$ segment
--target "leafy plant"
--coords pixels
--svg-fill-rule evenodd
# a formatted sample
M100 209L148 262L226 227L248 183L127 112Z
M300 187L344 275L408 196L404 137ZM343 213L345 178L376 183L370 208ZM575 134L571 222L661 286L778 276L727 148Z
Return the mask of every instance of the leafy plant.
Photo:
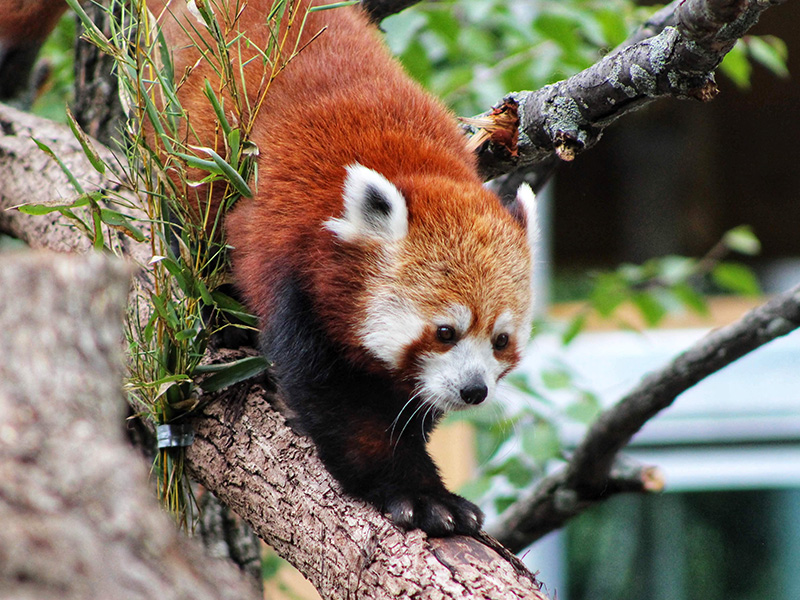
M613 320L620 328L637 329L635 325L619 316L621 307L632 306L647 327L658 326L669 313L681 310L687 310L705 316L710 311L703 292L724 292L750 296L759 294L760 287L752 271L742 264L724 259L732 252L751 256L760 252L760 242L748 226L740 226L727 232L717 244L701 259L673 255L651 259L640 265L624 264L612 271L595 273L585 306L568 324L562 334L563 343L568 344L584 329L589 317L593 314L607 320Z
M236 18L216 2L196 4L195 22L187 24L195 45L214 74L203 89L220 127L214 147L202 146L181 104L170 52L143 1L113 0L107 7L110 35L105 35L84 12L77 0L66 0L82 21L84 37L114 59L121 98L129 116L125 131L125 162L107 165L68 112L68 120L89 161L98 172L117 179L118 188L135 196L133 203L108 190L87 192L66 166L42 141L36 143L62 167L77 195L64 202L25 205L18 209L31 215L58 211L100 251L115 252L114 233L120 231L149 248L150 261L141 267L151 271L153 287L136 296L147 306L132 306L128 317L129 373L126 389L139 415L159 426L178 424L201 404L202 392L216 391L262 372L268 365L263 357L252 357L224 365L201 364L211 335L226 327L254 328L255 320L240 303L225 293L227 266L226 247L220 225L223 212L241 197L253 195L249 183L257 178L255 158L259 150L249 139L250 130L273 80L299 50L278 33L282 21L291 21L301 28L305 18L293 0L275 0L264 22L271 32L267 46L259 49L238 29ZM184 471L181 434L167 432L154 464L160 499L186 528L193 521L194 505ZM248 89L243 66L261 70L259 89ZM218 213L211 210L212 198L222 198Z

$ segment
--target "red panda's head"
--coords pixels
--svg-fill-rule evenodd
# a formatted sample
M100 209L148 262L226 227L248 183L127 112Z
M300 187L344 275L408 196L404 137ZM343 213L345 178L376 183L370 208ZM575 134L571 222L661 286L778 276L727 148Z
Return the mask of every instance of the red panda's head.
M423 403L444 411L481 403L493 393L499 380L518 363L530 332L532 312L531 271L534 240L536 236L535 197L528 186L521 187L514 203L507 207L475 181L456 182L449 178L421 175L400 178L394 183L373 170L357 164L348 167L344 188L344 208L342 216L328 220L325 225L344 244L354 244L368 250L369 264L363 265L366 281L358 315L356 337L365 351L410 385Z

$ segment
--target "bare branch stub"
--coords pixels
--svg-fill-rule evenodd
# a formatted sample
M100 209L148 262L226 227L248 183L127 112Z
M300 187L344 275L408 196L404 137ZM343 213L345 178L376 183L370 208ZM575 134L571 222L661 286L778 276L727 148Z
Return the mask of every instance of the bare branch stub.
M481 149L478 155L481 171L488 180L524 167L533 167L555 155L562 160L571 160L597 142L608 125L626 114L662 97L687 98L710 101L717 93L713 72L738 39L754 25L764 10L785 0L688 0L672 3L656 14L643 29L633 35L630 43L603 58L596 64L566 80L547 86L535 92L519 92L507 96L519 104L520 125L518 154L514 156L493 152L491 147ZM641 40L642 32L654 34Z
M470 150L477 153L489 151L497 155L504 155L511 159L518 155L519 121L518 103L512 98L508 97L484 116L472 118L460 117L459 120L467 131L472 132L467 145Z

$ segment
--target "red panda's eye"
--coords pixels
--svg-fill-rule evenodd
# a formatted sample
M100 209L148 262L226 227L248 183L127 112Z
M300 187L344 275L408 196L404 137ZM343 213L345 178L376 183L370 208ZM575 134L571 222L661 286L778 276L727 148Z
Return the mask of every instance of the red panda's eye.
M442 342L447 342L447 343L455 341L456 333L453 327L449 326L439 326L436 331L436 335L438 340Z
M502 350L507 347L509 342L509 338L508 334L502 333L495 338L494 345L494 350Z

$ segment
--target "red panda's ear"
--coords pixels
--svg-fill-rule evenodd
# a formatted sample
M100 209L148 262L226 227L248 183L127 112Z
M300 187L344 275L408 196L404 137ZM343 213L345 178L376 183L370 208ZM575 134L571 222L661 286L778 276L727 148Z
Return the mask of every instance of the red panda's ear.
M382 175L357 163L348 167L343 189L343 213L341 217L328 219L324 226L331 231L343 242L356 243L369 240L383 242L392 242L401 240L406 236L408 229L408 213L405 199L398 189Z
M526 229L529 246L533 248L538 238L539 233L537 215L535 194L527 183L522 183L517 190L516 198L507 207L512 216Z

